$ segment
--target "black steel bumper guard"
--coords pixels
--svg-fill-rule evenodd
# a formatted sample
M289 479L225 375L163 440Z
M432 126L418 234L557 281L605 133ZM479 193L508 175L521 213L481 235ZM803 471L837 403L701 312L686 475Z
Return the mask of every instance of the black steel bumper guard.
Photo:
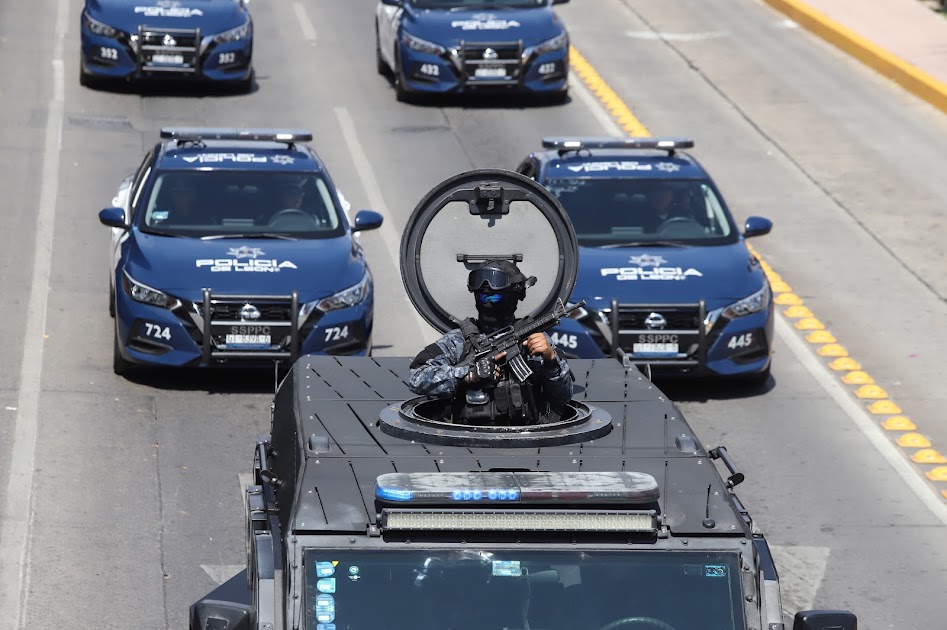
M681 368L702 366L706 364L707 344L707 335L704 324L707 314L705 300L692 304L621 304L614 298L611 304L610 322L612 341L611 339L612 356L621 360L625 363L681 367ZM655 333L680 334L691 336L697 333L698 345L696 357L687 358L635 357L630 348L626 349L622 346L622 336ZM660 330L631 328L621 328L621 313L631 311L663 311L681 312L692 311L696 316L697 329L679 329L673 328Z
M139 74L143 72L157 73L196 74L200 72L200 58L201 34L200 29L179 29L139 25L136 45L137 49L137 62ZM155 62L154 57L159 54L168 55L181 55L181 64Z
M460 80L465 86L518 86L522 83L523 71L523 46L522 39L514 42L467 42L461 41L457 53L457 62ZM482 68L504 68L505 78L480 78L476 77L476 71ZM492 56L486 51L493 51Z
M270 295L217 295L205 288L203 292L203 306L201 314L203 321L202 356L205 364L209 364L212 359L222 360L231 359L261 359L284 360L294 363L299 355L300 338L298 325L300 305L298 293L294 291L290 296ZM232 326L235 325L254 325L267 326L276 330L289 330L289 347L285 350L220 350L215 347L213 326ZM271 303L282 302L289 306L289 321L279 321L263 320L250 322L239 320L214 320L213 304L225 303L234 304L245 304L253 301ZM285 335L277 338L285 339Z

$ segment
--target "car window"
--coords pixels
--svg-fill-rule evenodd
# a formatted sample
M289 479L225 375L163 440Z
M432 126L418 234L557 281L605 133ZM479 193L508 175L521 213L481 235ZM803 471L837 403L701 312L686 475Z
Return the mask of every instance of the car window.
M343 234L346 228L326 181L319 173L284 173L227 170L207 172L191 171L165 171L157 173L148 192L142 228L169 235L198 237L240 235L282 235L294 238L326 238Z
M133 219L137 210L137 205L145 182L151 170L150 164L152 159L152 154L150 151L145 157L138 169L131 189L133 195L129 204L131 216L130 215L129 220Z
M721 244L733 242L739 237L724 204L708 180L684 180L623 178L563 178L549 181L546 186L558 199L570 216L580 245L587 246L615 246L625 242L670 241L686 244Z

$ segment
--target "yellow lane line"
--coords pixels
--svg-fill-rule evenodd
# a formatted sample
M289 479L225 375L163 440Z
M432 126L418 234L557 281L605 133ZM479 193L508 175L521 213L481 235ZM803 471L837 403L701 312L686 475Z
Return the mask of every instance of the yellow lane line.
M808 30L903 87L911 93L947 113L947 85L854 32L820 12L797 0L763 0L770 6L783 13Z
M794 326L813 348L818 356L823 358L825 366L836 373L855 398L862 401L867 412L879 418L879 425L888 432L892 440L910 460L918 466L942 498L947 500L947 465L947 458L933 447L927 437L916 432L917 428L910 419L902 415L902 410L862 367L859 362L849 357L847 350L812 312L803 301L760 255L751 244L747 243L749 251L757 257L774 293L774 303L783 316L794 322ZM570 47L570 64L573 72L605 108L623 130L633 136L650 136L650 132L592 66L574 47ZM765 0L772 4L775 0ZM788 3L792 0L780 0Z

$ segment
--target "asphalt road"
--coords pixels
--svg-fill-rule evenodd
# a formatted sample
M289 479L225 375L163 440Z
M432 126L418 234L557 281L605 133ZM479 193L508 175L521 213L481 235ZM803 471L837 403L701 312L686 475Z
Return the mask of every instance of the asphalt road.
M546 134L610 134L608 116L578 84L566 105L542 107L518 100L443 101L421 106L397 104L391 86L373 71L372 1L255 3L257 90L245 96L192 92L93 91L78 86L78 1L37 0L28 4L0 1L0 92L3 211L0 215L0 312L6 314L0 352L0 489L29 489L19 497L3 496L0 587L22 613L22 628L184 628L188 606L245 557L238 474L249 471L254 439L268 429L272 374L160 373L134 382L113 376L107 297L107 232L96 217L163 125L286 126L313 129L316 146L354 207L384 211L386 227L363 236L385 317L376 318L376 353L409 356L435 336L411 311L396 268L399 231L418 199L436 182L471 167L514 167ZM750 0L662 1L576 0L560 9L577 47L653 133L695 136L696 154L713 173L739 218L757 213L775 220L774 233L755 242L759 250L936 444L947 445L947 426L942 417L947 349L944 217L947 199L947 119ZM726 444L748 477L738 492L775 548L784 583L784 608L845 607L859 614L860 628L943 628L947 587L947 533L941 500L873 440L852 401L792 329L782 323L772 384L761 391L681 384L666 387L707 445ZM0 629L18 628L6 600ZM10 573L23 549L25 571Z

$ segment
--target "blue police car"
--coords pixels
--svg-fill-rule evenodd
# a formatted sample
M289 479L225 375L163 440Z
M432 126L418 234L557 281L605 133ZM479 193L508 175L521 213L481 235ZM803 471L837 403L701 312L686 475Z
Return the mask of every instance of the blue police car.
M565 28L550 6L569 0L379 0L375 14L376 60L378 72L384 75L393 74L397 100L404 101L419 93L437 94L472 91L516 91L542 94L551 100L564 100L567 94L569 39Z
M252 84L252 55L253 27L246 0L85 0L81 18L81 49L80 84L90 86L111 79L143 79L166 78L222 82L247 92Z
M565 320L550 334L562 353L583 359L616 355L638 365L648 365L656 375L725 376L763 383L769 375L773 334L773 305L770 287L757 258L748 250L744 239L768 233L773 223L761 217L749 217L741 234L712 178L694 158L679 150L694 146L691 140L676 138L544 138L544 150L531 154L517 170L543 184L558 198L572 220L580 249L578 278L571 300L586 300L587 306L573 319Z
M160 142L149 150L137 170L122 182L112 207L100 211L100 222L111 227L110 310L115 319L114 372L127 373L136 364L175 366L260 365L276 361L294 361L300 354L363 355L370 353L373 316L373 282L361 247L353 232L379 228L383 217L369 210L359 211L350 225L339 195L321 160L309 146L300 144L313 138L308 132L284 130L179 129L162 129Z

